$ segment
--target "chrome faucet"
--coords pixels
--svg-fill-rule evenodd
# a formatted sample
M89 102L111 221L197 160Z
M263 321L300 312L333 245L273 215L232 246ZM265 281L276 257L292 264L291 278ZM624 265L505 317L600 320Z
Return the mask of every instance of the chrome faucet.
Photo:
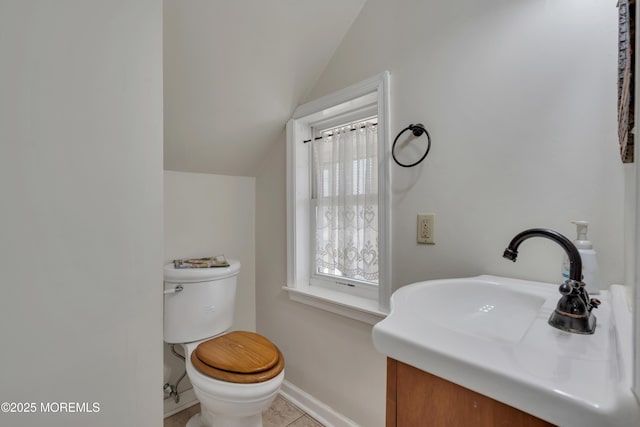
M596 317L590 312L601 304L598 299L590 299L582 278L582 260L579 252L573 243L564 236L553 230L538 228L526 230L516 235L505 250L503 257L515 262L518 254L517 249L522 242L533 237L541 237L549 239L559 244L566 252L570 262L570 271L569 278L560 285L559 291L562 295L548 321L551 326L569 332L581 334L593 334L596 327Z

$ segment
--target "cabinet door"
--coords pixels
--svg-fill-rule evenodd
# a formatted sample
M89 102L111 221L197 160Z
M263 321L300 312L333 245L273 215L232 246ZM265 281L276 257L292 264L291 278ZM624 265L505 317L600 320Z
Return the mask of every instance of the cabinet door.
M388 365L387 427L533 427L548 427L554 426L538 418L502 403L400 362L390 359Z

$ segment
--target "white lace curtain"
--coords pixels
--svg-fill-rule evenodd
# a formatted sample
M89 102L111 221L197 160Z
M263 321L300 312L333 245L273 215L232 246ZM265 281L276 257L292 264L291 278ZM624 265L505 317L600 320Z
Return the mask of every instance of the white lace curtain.
M363 127L359 125L356 130L345 128L331 131L332 136L325 135L313 143L313 156L315 175L316 225L315 263L318 272L333 275L378 283L378 215L377 132L374 126L368 124Z

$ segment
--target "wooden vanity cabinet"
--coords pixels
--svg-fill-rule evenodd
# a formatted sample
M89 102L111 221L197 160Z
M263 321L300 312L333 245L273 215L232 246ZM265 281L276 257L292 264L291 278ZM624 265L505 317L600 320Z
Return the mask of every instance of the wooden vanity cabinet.
M393 359L387 358L387 384L386 427L546 427L554 425L505 404Z

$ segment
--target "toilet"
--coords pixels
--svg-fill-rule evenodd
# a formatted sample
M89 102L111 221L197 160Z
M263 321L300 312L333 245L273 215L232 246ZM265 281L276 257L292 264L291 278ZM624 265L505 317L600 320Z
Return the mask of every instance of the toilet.
M284 357L278 348L266 338L256 333L244 331L229 331L232 325L236 292L237 276L240 270L240 262L229 259L229 267L179 269L168 263L164 268L164 342L181 345L185 356L186 371L201 406L201 413L195 415L187 422L187 427L262 427L262 412L269 408L278 393L284 378Z

